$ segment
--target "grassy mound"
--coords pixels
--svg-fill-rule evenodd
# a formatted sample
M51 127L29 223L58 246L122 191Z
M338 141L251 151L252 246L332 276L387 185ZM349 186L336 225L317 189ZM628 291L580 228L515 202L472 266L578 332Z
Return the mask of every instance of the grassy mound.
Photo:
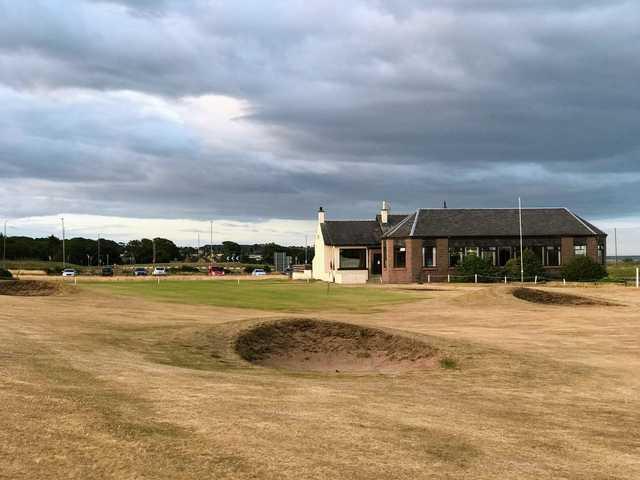
M399 335L390 334L381 330L343 323L303 319L293 319L260 324L239 335L235 345L237 353L244 359L258 365L302 371L339 372L364 372L397 373L405 371L432 368L438 364L437 349L423 342Z
M512 292L515 297L519 299L534 303L556 305L569 305L612 306L616 305L616 304L592 298L569 294L545 291L528 288L520 287L514 289Z
M15 296L49 296L61 293L63 286L53 282L26 280L16 280L14 281L0 281L0 295Z

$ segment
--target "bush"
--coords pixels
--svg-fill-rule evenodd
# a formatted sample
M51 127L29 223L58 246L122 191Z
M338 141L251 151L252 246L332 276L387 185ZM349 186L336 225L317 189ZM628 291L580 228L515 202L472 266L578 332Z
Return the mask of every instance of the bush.
M62 274L62 267L56 266L54 267L50 267L45 270L48 276L49 275L58 275L58 276Z
M525 279L544 275L544 269L540 259L531 249L525 249L523 253L523 261L524 275ZM510 276L519 279L521 275L521 269L520 258L516 257L508 261L505 267L506 273Z
M0 267L0 279L5 280L14 278L10 271Z
M456 269L456 274L464 278L456 280L463 281L474 281L474 277L477 273L478 276L490 277L497 276L499 272L490 260L486 260L474 254L471 254L466 256L461 264Z
M599 264L587 256L579 256L573 258L569 263L562 268L562 274L565 279L569 281L592 281L599 280L607 276L607 272L604 266Z

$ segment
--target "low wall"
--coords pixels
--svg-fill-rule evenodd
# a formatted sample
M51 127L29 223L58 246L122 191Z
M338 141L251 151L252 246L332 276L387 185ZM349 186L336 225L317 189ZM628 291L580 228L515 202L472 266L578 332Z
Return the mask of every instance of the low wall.
M335 272L335 282L342 284L359 284L366 283L369 277L368 270L339 270Z

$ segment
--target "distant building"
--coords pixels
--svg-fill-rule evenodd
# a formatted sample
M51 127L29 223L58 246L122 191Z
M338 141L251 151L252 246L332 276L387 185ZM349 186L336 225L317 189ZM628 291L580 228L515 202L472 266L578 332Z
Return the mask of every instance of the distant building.
M377 277L384 283L407 283L420 281L432 274L434 281L445 279L467 255L474 254L490 260L495 266L504 266L511 258L518 257L520 246L518 209L420 209L410 214L391 215L387 204L383 201L383 208L374 220L327 221L323 208L319 209L313 266L313 278L340 283L362 283ZM531 208L522 210L524 248L536 252L547 272L557 271L575 256L586 255L604 265L606 260L606 234L602 231L566 208Z

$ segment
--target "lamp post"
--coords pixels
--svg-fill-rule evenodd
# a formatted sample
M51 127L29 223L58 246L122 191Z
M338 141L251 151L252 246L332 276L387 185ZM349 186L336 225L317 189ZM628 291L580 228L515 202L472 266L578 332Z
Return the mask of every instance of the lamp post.
M521 199L519 196L518 200L519 208L519 222L520 244L520 261L521 279L521 283L524 283L524 276L523 253L523 240L522 217L522 210Z
M63 270L66 266L65 247L65 228L64 219L65 218L61 217L62 233L62 262Z

